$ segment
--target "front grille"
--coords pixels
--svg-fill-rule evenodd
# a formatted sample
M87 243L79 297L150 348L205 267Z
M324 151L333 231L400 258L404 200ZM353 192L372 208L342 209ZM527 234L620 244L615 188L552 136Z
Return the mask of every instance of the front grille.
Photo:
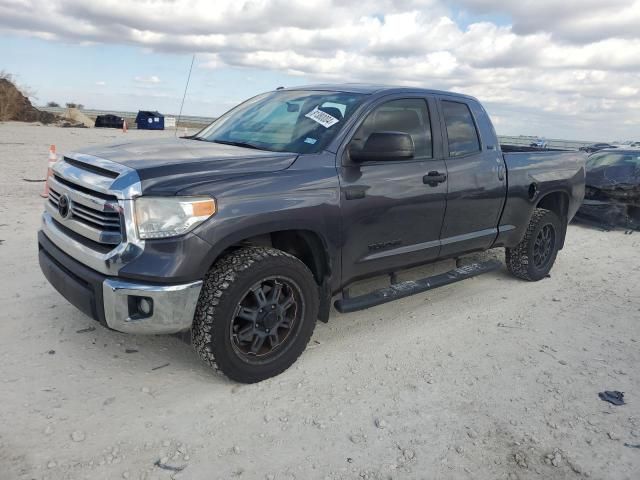
M70 153L52 165L52 173L47 180L50 194L45 203L45 211L42 217L42 233L56 246L85 266L102 274L111 276L117 275L121 268L141 255L144 250L144 242L137 237L134 218L134 199L142 195L142 186L137 172L130 167L85 153Z
M48 210L59 224L72 231L76 234L87 239L92 243L102 246L101 250L105 247L113 247L119 244L124 240L122 217L117 197L99 192L73 182L58 175L53 177L49 179L49 187ZM61 215L59 211L60 198L64 195L68 198L69 204L69 213L65 216Z

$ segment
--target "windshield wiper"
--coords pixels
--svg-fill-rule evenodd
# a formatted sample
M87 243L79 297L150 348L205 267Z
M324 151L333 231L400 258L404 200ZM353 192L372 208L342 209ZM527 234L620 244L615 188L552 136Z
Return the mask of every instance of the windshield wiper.
M213 140L213 143L217 143L222 144L235 146L254 149L261 150L267 150L264 148L262 148L252 144L244 142L240 142L223 140Z

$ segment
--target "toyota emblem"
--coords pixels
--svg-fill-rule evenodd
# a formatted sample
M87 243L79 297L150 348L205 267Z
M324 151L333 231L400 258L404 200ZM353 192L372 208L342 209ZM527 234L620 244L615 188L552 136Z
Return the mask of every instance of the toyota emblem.
M66 194L64 194L60 196L58 203L58 212L61 217L65 219L69 217L71 209L70 210L71 202L69 198Z

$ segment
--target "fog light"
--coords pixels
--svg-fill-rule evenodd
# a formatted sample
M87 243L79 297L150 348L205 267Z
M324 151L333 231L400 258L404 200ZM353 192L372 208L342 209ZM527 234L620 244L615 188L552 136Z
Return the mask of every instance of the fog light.
M153 307L151 299L150 299L143 297L138 300L138 306L137 304L138 310L139 312L144 315L150 315L152 311L152 307Z

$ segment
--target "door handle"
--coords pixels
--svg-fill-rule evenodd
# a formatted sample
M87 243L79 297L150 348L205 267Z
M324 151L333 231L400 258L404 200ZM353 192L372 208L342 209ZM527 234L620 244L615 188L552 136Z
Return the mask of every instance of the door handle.
M427 175L423 176L423 183L434 187L441 183L445 182L447 179L447 175L441 173L437 171L430 171Z
M498 170L498 179L501 181L503 181L505 177L505 168L503 165L499 165Z

